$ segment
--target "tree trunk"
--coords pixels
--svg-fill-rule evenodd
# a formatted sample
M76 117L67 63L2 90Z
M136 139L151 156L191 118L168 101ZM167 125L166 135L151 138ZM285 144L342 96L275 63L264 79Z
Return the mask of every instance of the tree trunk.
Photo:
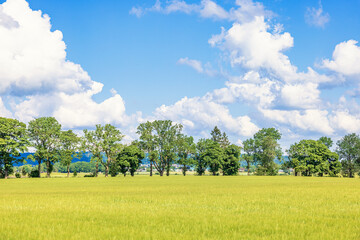
M212 176L216 176L216 172L211 173L214 175Z
M47 178L50 178L50 162L48 159L47 164Z
M5 165L4 174L4 178L7 179L8 179L8 171Z
M68 179L70 175L70 169L69 171L70 165L68 165L67 168L67 175Z
M109 162L107 162L105 168L105 177L108 177L109 167Z
M184 165L183 168L183 176L186 176L186 165Z
M95 177L99 176L98 175L98 170L99 166L98 161L96 164Z
M161 171L159 171L160 176L163 176L163 170Z
M169 176L170 174L169 175L170 170L170 162L169 160L167 164L166 175Z
M134 177L134 171L131 171L131 176Z
M150 176L154 175L153 174L153 164L151 160L150 162Z
M249 177L250 174L250 170L249 172L250 168L248 165L247 170L247 174Z
M38 177L40 178L41 174L41 161L38 161L38 173L39 173Z
M123 173L124 177L126 177L126 172Z

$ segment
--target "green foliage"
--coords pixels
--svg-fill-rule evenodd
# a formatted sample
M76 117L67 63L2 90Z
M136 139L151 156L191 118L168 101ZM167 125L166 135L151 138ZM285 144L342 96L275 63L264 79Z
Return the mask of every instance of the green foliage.
M70 172L70 165L72 162L74 158L76 158L80 159L82 155L80 152L81 151L80 142L80 138L71 130L67 130L69 131L62 131L60 135L59 141L60 145L58 151L58 157L62 165L67 167L68 176L69 178Z
M244 162L245 160L248 175L250 175L250 172L251 166L255 164L255 155L254 157L255 151L255 143L254 139L250 139L252 138L245 140L243 143L243 149L245 153L241 156L241 158Z
M153 127L154 145L154 150L153 155L156 153L159 155L156 157L152 156L152 160L157 171L159 172L160 176L163 176L164 171L166 170L166 173L169 177L170 168L173 162L176 158L177 144L177 138L181 133L183 126L180 124L173 124L173 122L169 120L157 120L151 123Z
M301 141L290 146L290 148L287 152L289 157L289 167L294 168L295 176L301 175L306 176L311 176L315 174L319 176L323 176L328 173L331 176L335 176L339 173L341 169L341 165L338 160L338 156L335 152L331 152L328 148L324 143L320 141L310 140L301 140Z
M21 153L24 153L29 145L29 143L26 132L26 125L18 120L0 117L0 171L4 178L7 178L9 174L13 171L13 164L19 162L24 161L24 159L18 159Z
M28 131L29 135L32 145L36 150L35 154L32 156L34 161L35 160L39 162L38 169L40 173L40 167L41 161L45 162L47 166L47 177L49 177L52 169L52 164L58 161L58 157L59 139L61 132L61 126L58 122L54 117L42 117L33 120L29 122Z
M178 140L177 145L178 156L177 163L181 165L182 165L182 172L185 177L187 171L189 167L193 166L195 163L193 156L195 156L196 150L196 145L194 141L193 137L180 134L178 137L177 142Z
M221 147L219 143L211 140L208 140L206 144L206 148L201 157L209 168L209 170L214 176L218 174L217 173L223 166L224 155L224 151Z
M354 177L356 173L358 173L360 169L360 138L357 134L353 133L345 136L337 142L337 146L336 151L338 154L342 164L342 167L343 175L346 176L350 177Z
M195 161L195 170L199 176L202 176L205 172L207 167L207 163L205 159L204 158L205 155L204 154L207 148L207 146L211 140L207 139L200 139L197 144L196 147L197 151Z
M222 166L223 174L224 175L237 175L239 170L240 165L240 161L241 147L240 147L233 144L225 148L223 162Z
M16 179L17 178L21 178L21 174L17 172L15 174Z
M76 177L77 176L77 172L76 169L73 173L73 177Z
M322 142L326 147L330 149L332 147L333 143L332 139L328 137L324 136L323 136L321 137L320 137L318 141Z
M144 152L135 145L131 145L123 148L123 149L119 154L117 158L117 163L116 165L120 167L120 172L125 176L127 171L129 171L132 177L134 174L139 167L140 167L141 161L145 156Z
M85 135L83 143L83 149L92 152L92 161L102 164L105 168L105 177L107 177L109 172L109 168L112 161L122 149L122 145L120 143L124 136L116 127L110 124L106 124L105 126L98 125L96 125L96 129L92 131L84 130L84 135ZM103 152L106 158L105 159L102 155Z
M254 135L254 161L258 162L259 164L258 168L256 172L257 175L276 175L278 171L278 165L274 163L275 158L282 159L282 152L280 146L278 142L281 138L280 132L274 128L263 128Z
M38 169L34 168L33 168L28 175L30 179L31 178L40 178L40 173Z
M228 137L224 131L223 134L217 126L215 126L213 130L211 132L211 136L212 136L211 140L220 144L220 146L224 149L230 145L230 140L229 142Z

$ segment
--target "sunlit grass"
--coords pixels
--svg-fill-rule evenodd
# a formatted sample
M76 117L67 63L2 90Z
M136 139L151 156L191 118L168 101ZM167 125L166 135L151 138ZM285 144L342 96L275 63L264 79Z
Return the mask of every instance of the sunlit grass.
M234 177L188 176L152 177L139 175L134 177L96 178L9 179L0 181L0 239L360 239L360 179L322 178L238 176Z

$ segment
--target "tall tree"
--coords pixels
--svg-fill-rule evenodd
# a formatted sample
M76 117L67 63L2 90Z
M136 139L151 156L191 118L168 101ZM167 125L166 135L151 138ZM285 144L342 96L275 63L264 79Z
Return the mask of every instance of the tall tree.
M154 165L157 170L162 177L165 170L168 177L169 175L170 167L173 161L175 160L176 156L175 154L177 145L177 139L182 130L182 124L174 124L169 120L157 120L152 123L154 128L154 138L156 153L158 153L158 157L153 158Z
M193 156L195 155L196 150L196 146L194 142L194 140L192 136L188 136L181 134L178 139L178 158L177 163L181 165L182 167L182 172L184 176L185 176L189 166L195 165L194 164L194 160Z
M355 176L355 174L359 172L360 166L360 138L357 134L353 133L345 136L337 142L337 146L336 151L338 154L342 164L342 169L345 176L351 177L351 178Z
M201 176L206 173L205 172L207 167L207 163L205 159L204 160L205 154L205 152L207 148L207 145L213 140L207 139L201 139L197 142L196 146L195 163L195 170L199 176Z
M318 176L322 176L326 174L333 176L340 172L341 166L340 162L338 160L338 155L334 152L330 151L326 145L322 141L308 140L301 140L301 141L290 146L290 149L286 152L288 152L289 162L288 166L294 169L295 176L301 175L306 176L311 176L316 173Z
M281 133L274 128L263 128L257 132L254 136L254 160L261 164L257 167L257 174L262 175L276 175L278 170L277 168L277 164L274 162L275 158L282 159L282 152L280 146L278 142L281 138Z
M252 138L245 140L243 143L243 149L245 153L244 154L242 157L243 161L247 162L246 163L247 175L250 175L250 169L251 165L255 163L254 160L255 160L254 156L255 150L255 143L253 139Z
M100 134L102 138L102 149L106 156L106 162L104 163L105 169L105 177L107 177L109 172L109 167L113 159L113 157L114 159L121 148L120 140L121 141L124 137L121 133L116 127L110 124L106 124L103 128L99 125L95 126L97 127L96 131L100 130L101 128L101 132Z
M224 132L222 133L220 129L216 126L215 126L213 130L211 132L211 140L220 144L220 146L224 149L231 144L226 133Z
M142 159L146 158L144 153L138 146L134 145L130 145L123 148L121 152L119 154L116 160L121 170L120 170L126 177L126 172L129 171L131 175L132 177L136 171L140 166Z
M0 117L0 176L3 172L4 178L8 178L8 174L12 169L14 163L18 162L24 160L19 158L21 153L24 153L29 145L29 143L26 132L26 126L25 124L14 119L4 118Z
M60 163L67 168L67 177L71 176L70 175L70 163L71 165L73 159L76 158L80 159L82 155L80 145L80 138L71 130L67 130L69 131L62 131L60 135L60 140L59 155Z
M42 117L33 120L29 122L28 130L29 136L33 146L36 150L35 154L32 156L39 162L38 169L40 175L41 166L40 165L41 161L46 162L47 176L49 178L52 171L53 164L58 160L57 155L57 150L59 145L59 141L61 126L58 122L54 117Z
M219 143L211 140L206 144L206 147L205 151L201 154L203 154L202 158L205 160L206 164L209 168L209 171L215 176L219 170L220 169L221 169L223 165L224 155L224 150L221 148Z
M319 141L323 143L325 146L326 144L326 147L330 149L332 147L333 143L332 139L328 137L324 136L323 136L319 138Z
M240 147L233 144L225 148L223 162L222 166L223 174L224 175L237 175L239 170L240 164L241 147Z
M94 174L96 178L98 175L99 167L99 163L103 163L101 135L96 133L94 130L90 131L86 129L83 130L84 134L84 135L82 143L82 147L83 151L91 153L91 157L90 161L94 163L95 163L95 170Z
M155 150L155 139L153 134L153 130L154 130L152 122L147 121L146 123L142 123L138 126L137 130L137 134L139 134L140 135L139 140L140 138L139 146L142 150L146 152L150 162L150 176L154 175L153 174L153 161L150 157L151 153Z

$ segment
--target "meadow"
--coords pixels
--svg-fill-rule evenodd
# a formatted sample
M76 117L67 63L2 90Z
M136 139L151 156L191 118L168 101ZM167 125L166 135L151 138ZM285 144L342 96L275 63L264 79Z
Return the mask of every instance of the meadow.
M179 239L360 239L360 179L302 177L284 176L269 177L249 176L214 177L210 176L188 176L152 177L139 175L134 177L99 178L66 178L16 179L0 180L0 239Z

